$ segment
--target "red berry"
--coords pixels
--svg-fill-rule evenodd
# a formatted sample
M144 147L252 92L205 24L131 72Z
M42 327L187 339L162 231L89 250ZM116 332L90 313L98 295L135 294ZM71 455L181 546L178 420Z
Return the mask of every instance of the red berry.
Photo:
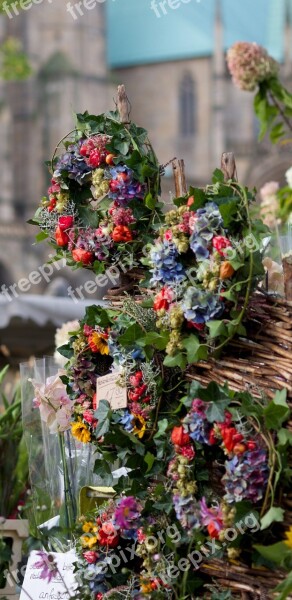
M113 159L114 159L114 155L111 153L107 154L107 155L105 159L105 161L108 165L112 165L114 164Z
M251 451L255 450L257 447L257 446L256 442L250 441L249 440L246 444L248 450Z
M111 180L109 184L110 189L113 193L114 192L118 191L120 186L119 182L115 180Z

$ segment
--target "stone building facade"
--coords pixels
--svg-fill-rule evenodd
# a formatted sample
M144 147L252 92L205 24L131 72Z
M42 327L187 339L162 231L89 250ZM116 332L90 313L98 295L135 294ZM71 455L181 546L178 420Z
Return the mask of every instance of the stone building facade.
M81 19L73 20L66 10L66 3L58 2L58 8L45 0L11 19L6 16L0 17L0 34L20 38L33 66L33 76L25 82L0 83L0 166L1 178L0 201L0 284L15 282L45 262L50 250L44 245L32 246L35 232L25 221L31 217L47 187L48 176L44 161L50 157L59 140L74 126L72 113L87 110L97 114L111 107L116 84L124 82L132 105L131 119L147 128L161 164L165 164L174 157L185 158L188 183L202 185L209 181L213 168L219 165L222 150L235 151L239 176L242 181L260 187L265 181L273 179L283 182L283 173L291 165L290 148L272 149L269 144L258 145L256 124L253 113L251 94L242 93L234 88L226 71L223 47L222 21L218 12L214 21L214 52L212 56L201 56L152 62L109 69L106 58L106 29L105 4L99 3L94 11L85 11ZM169 166L163 183L164 197L166 202L173 187ZM290 61L291 31L287 24L286 31L288 52L284 76L290 77ZM84 276L64 271L64 276L72 284ZM47 287L47 282L43 281L30 292L39 292Z

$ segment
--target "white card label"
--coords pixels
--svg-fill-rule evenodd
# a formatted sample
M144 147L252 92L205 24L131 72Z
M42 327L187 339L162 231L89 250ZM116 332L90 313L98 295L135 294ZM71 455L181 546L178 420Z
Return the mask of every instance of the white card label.
M27 592L32 600L46 600L50 599L65 600L75 596L74 592L77 586L77 583L73 572L74 568L73 564L77 559L76 554L72 551L65 553L49 553L53 558L58 570L50 581L41 578L42 571L42 567L36 567L35 564L43 560L37 551L32 551L29 556L21 592L20 600L28 600Z
M127 391L126 387L122 387L116 383L119 380L120 374L119 372L114 372L107 375L97 378L96 387L96 404L98 408L100 400L107 400L113 410L123 409L127 407Z

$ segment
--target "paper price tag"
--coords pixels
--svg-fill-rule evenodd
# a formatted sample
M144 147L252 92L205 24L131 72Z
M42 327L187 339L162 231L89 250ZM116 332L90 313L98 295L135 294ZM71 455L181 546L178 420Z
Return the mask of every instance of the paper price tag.
M114 372L104 376L97 378L96 387L96 404L98 408L100 400L107 400L113 410L123 409L127 407L127 391L126 387L122 387L117 384L120 374L119 372Z
M73 571L74 569L73 563L77 560L76 554L72 551L65 553L49 553L53 558L58 570L49 582L41 578L43 568L34 566L42 560L37 551L32 551L29 556L22 588L20 596L20 600L27 600L28 597L25 591L28 592L32 600L65 600L75 596L75 592L77 584Z

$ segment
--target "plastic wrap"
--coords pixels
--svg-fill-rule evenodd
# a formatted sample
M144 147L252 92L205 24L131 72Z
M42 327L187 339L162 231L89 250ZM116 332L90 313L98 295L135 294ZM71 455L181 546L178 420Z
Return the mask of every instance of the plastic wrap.
M69 431L51 433L47 423L41 419L40 411L34 404L35 390L32 382L45 383L48 378L58 375L58 369L52 357L47 357L27 363L20 364L22 399L22 407L24 434L29 456L29 469L31 485L31 511L35 527L50 527L54 526L69 527L77 516L78 498L81 487L94 483L93 471L94 459L94 447L90 444L84 444L74 439Z

